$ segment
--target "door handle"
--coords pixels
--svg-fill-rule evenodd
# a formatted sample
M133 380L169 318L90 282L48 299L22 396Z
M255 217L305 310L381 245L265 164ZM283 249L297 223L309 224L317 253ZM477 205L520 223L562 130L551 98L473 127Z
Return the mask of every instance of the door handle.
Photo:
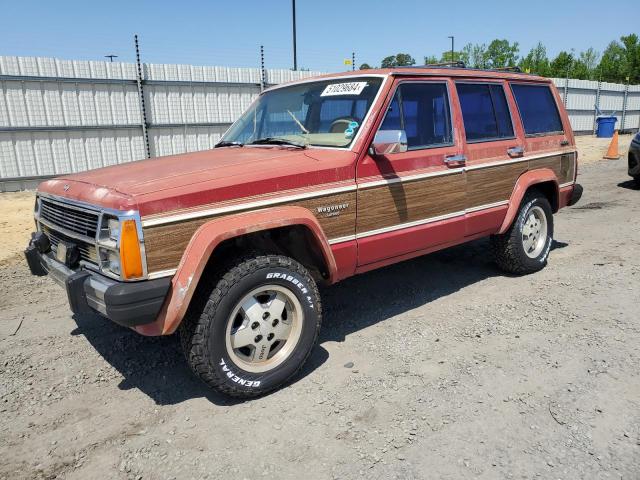
M454 155L449 155L444 157L444 161L446 166L450 168L453 168L466 165L465 164L467 159L465 155L461 154L458 154Z
M520 157L524 155L524 148L520 146L516 146L508 149L507 150L508 155L513 158L518 157Z

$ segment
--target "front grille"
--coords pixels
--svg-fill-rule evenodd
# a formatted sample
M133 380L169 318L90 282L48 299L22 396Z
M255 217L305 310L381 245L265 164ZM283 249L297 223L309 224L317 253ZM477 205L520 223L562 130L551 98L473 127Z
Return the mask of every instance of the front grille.
M46 225L42 225L42 231L49 239L51 243L51 247L54 254L57 254L57 247L60 241L72 243L78 246L81 260L96 265L98 264L98 258L96 246L87 242L81 241L77 239L69 237L59 232L53 230Z
M94 240L98 229L99 213L84 209L75 208L53 200L41 197L41 202L39 215L41 219L49 223L53 228L60 227L65 230Z

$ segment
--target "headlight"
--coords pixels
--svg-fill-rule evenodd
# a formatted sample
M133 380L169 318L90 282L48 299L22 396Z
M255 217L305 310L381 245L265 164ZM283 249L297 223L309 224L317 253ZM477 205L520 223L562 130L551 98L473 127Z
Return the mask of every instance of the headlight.
M120 257L118 252L104 249L101 249L101 253L102 269L107 270L114 274L119 276L121 272Z
M107 233L109 239L117 242L120 232L120 221L116 218L109 218L107 221Z
M102 269L126 280L142 278L144 274L143 263L137 225L135 219L121 218L105 215L102 222L99 241L101 265Z

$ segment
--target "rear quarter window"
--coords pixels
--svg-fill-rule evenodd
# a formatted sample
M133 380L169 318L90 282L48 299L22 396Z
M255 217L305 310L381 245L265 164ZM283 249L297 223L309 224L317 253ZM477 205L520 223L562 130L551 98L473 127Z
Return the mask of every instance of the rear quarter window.
M526 135L541 135L564 132L559 112L553 95L548 85L538 85L510 84L515 98Z

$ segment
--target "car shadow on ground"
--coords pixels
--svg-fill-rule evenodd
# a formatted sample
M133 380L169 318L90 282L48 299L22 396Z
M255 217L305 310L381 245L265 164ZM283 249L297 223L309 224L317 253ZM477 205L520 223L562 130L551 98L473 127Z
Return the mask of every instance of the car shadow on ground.
M453 294L466 287L490 277L505 275L492 263L488 239L482 239L350 278L336 285L322 289L324 317L319 344L293 383L311 374L330 357L322 343L329 341L342 341L350 334L443 297ZM102 357L124 377L118 386L121 390L138 389L159 405L174 405L190 399L204 397L216 405L231 406L242 402L214 392L196 378L187 365L181 350L178 335L163 337L145 337L96 315L75 315L77 327L71 334L84 336ZM566 247L566 243L554 241L552 249Z

